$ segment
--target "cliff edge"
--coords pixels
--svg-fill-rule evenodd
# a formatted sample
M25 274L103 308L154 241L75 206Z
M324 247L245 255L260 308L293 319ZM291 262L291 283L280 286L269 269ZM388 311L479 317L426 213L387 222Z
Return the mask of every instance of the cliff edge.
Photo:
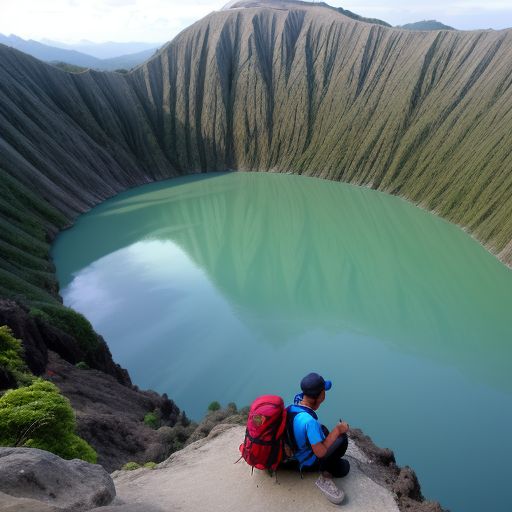
M116 512L225 511L243 510L247 512L273 511L290 512L298 510L302 512L330 510L337 507L328 502L315 485L316 473L305 474L302 480L298 472L279 470L275 478L264 471L253 471L243 460L239 461L238 447L244 436L244 427L237 424L218 424L206 438L197 441L172 455L154 469L143 468L132 471L117 471L110 476L100 466L76 460L67 461L42 450L23 448L0 449L0 510L4 512ZM345 490L345 499L341 506L346 512L443 512L439 504L423 501L415 475L409 468L397 468L391 450L378 448L357 429L352 431L346 457L350 461L351 471L346 478L338 479L336 484Z
M317 474L304 474L303 480L297 472L280 470L274 478L264 471L254 471L242 460L235 464L239 457L238 447L244 436L244 426L225 424L215 427L207 438L196 442L176 453L152 470L143 468L133 471L118 471L112 474L117 492L117 502L132 506L144 504L164 511L179 510L183 512L241 510L245 512L276 511L284 512L333 510L336 506L328 502L315 485ZM355 434L357 439L351 438L347 454L352 470L346 478L335 480L347 496L341 506L345 512L397 512L401 510L412 512L441 512L441 507L436 503L420 501L419 487L412 471L408 468L398 469L386 455L393 459L392 452L377 448L356 430Z

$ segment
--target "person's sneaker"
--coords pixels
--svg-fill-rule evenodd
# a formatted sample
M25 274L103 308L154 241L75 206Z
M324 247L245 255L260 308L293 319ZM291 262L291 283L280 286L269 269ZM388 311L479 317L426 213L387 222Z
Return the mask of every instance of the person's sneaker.
M344 499L344 492L338 488L335 484L332 479L320 476L316 482L316 486L324 493L328 500L335 504L340 504Z

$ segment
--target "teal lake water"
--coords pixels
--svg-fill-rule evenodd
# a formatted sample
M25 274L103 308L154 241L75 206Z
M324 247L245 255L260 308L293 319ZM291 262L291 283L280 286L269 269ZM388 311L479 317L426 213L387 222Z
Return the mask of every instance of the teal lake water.
M330 427L341 417L368 433L378 445L393 448L399 464L412 466L418 474L425 495L455 512L510 511L512 396L512 273L462 230L398 198L362 188L299 176L259 173L201 175L148 185L121 194L80 217L73 228L59 235L52 251L65 304L85 314L109 345L115 360L128 369L135 384L167 393L190 417L200 420L212 400L248 405L258 394L273 393L292 401L302 375L315 370L334 382L318 415Z

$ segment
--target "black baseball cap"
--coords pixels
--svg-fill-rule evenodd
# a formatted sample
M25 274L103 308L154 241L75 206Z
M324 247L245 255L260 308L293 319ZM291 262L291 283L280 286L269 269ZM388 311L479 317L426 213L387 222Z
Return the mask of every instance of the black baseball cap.
M330 380L326 380L318 374L313 372L305 376L301 381L300 385L304 395L314 398L318 397L323 390L328 390L332 387L332 383Z

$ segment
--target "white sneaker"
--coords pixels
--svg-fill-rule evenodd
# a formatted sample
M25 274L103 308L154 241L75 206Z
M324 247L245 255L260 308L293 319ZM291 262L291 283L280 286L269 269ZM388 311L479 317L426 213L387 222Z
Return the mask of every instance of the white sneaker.
M343 491L338 488L335 484L332 479L320 476L316 482L316 486L324 493L328 500L335 504L340 504L344 499L345 495Z

